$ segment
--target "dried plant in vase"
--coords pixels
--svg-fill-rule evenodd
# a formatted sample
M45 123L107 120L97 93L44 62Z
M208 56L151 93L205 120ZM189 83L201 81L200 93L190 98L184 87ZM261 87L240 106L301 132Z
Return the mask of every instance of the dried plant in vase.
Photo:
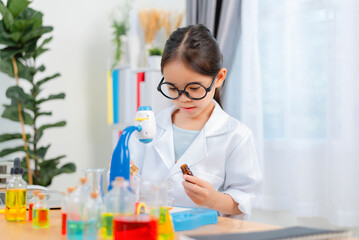
M164 27L167 37L168 38L172 32L176 30L181 24L183 17L183 12L178 12L177 10L171 11L173 10L169 10L164 12L164 15L162 19L162 26Z
M144 63L146 60L147 55L148 57L149 51L152 47L153 42L156 36L156 35L162 26L163 20L165 16L165 11L160 9L156 9L152 8L153 9L145 9L139 10L138 15L144 34L145 40L145 54ZM143 64L146 65L145 63Z

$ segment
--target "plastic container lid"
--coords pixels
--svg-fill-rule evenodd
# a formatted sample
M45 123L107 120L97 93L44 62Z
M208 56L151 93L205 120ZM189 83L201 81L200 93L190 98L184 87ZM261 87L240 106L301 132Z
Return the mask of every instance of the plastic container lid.
M147 110L152 111L152 107L150 106L139 106L138 111L146 111Z
M174 225L174 230L176 231L180 231L191 230L199 227L203 225L212 224L218 223L218 212L214 210L210 209L198 208L189 208L187 211L171 213L173 225Z

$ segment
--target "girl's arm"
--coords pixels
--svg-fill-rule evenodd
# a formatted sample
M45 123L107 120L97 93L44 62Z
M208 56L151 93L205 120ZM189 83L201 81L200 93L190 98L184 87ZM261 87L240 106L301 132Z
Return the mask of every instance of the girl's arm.
M201 206L207 207L218 211L224 214L237 215L242 213L238 207L238 203L235 202L230 195L218 192L214 189L210 183L201 179L197 177L188 175L184 175L183 178L187 181L183 181L184 189L186 193L192 200L192 201Z
M222 193L215 190L210 183L193 176L184 175L184 179L194 183L184 182L183 183L186 193L192 200L199 205L208 207L216 210L223 214L229 214L231 215L242 214L245 219L251 212L252 203L260 191L262 178L255 150L253 136L249 130L248 133L235 148L226 161L226 175L223 187L224 191Z

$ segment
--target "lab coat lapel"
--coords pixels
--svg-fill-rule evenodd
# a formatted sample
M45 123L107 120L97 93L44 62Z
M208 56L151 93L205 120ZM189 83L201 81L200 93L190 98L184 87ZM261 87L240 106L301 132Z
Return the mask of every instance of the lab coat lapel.
M175 163L174 151L172 122L171 117L172 113L175 109L175 106L162 112L156 117L158 129L158 138L154 141L153 145L157 153L169 170L169 176L173 175L180 171L180 166L186 163L189 167L203 160L208 156L207 145L207 138L222 134L230 130L228 116L221 108L215 100L215 107L210 118L207 122L194 141L178 161L179 162Z
M228 115L224 112L215 100L215 107L213 111L211 116L205 125L196 138L190 146L170 171L170 176L180 171L180 167L182 164L186 164L190 167L195 164L203 160L208 157L207 138L222 134L229 131L228 119ZM173 142L173 136L172 139Z
M156 117L158 130L156 134L159 134L158 138L154 141L153 145L155 150L163 162L167 167L169 169L172 167L175 161L174 156L173 132L172 127L171 114L173 110L174 107L172 107L158 114L160 114L160 115Z
M179 167L183 164L187 164L190 167L195 164L203 160L207 157L206 140L205 133L205 129L202 129L193 142L180 158L174 166L170 171L169 176L181 171Z

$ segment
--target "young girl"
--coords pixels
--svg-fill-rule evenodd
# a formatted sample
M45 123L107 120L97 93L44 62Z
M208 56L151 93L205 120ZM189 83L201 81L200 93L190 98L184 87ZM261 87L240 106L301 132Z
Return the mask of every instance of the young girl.
M161 111L156 115L157 131L156 136L151 143L147 144L140 143L135 137L131 137L130 144L131 159L140 170L143 179L153 181L171 181L174 185L169 191L169 196L174 197L176 206L203 207L214 209L223 214L236 215L243 214L243 216L250 214L252 202L258 193L261 175L256 156L252 133L244 124L226 114L221 107L220 90L226 76L226 69L222 67L222 56L217 42L208 29L202 25L197 25L180 28L173 32L167 41L164 49L161 64L162 77L157 89L167 98L172 99L173 107ZM182 164L187 164L195 176L183 175L180 168Z

